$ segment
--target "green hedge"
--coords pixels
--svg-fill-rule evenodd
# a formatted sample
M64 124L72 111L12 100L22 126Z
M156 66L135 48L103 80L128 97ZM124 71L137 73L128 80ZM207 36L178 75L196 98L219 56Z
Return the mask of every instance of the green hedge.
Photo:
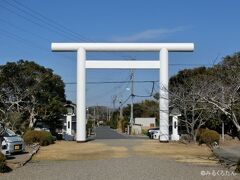
M219 145L220 135L218 134L219 133L213 130L206 129L204 130L199 134L198 138L199 144L205 144L209 146L213 145L214 142L217 142Z
M54 139L50 132L44 131L40 131L31 130L27 131L24 135L23 138L26 144L29 144L38 143L42 146L46 146L50 144L53 144L54 143Z
M196 139L199 143L202 133L205 132L206 130L210 130L208 129L206 129L200 128L197 133L196 138Z

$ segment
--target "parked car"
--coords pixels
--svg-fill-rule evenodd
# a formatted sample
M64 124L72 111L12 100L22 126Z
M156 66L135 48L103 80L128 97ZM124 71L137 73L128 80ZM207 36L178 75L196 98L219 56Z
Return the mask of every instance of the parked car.
M43 128L37 127L35 128L34 129L34 130L39 131L45 131L50 132L50 129L48 128Z
M25 148L25 144L23 139L18 135L14 133L14 132L9 129L6 129L6 130L3 137L2 146L2 150L1 150L3 154L7 156L12 154L15 153L20 152L24 152Z
M155 132L154 130L153 136L152 134L153 139L159 139L160 137L160 130L156 130Z
M159 127L154 127L156 128L152 128L148 129L147 134L147 136L151 139L153 139L153 134L158 131L159 131Z

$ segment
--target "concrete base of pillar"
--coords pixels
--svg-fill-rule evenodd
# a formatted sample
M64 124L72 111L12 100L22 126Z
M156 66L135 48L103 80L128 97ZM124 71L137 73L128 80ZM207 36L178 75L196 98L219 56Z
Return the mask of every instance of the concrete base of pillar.
M86 143L88 141L75 141L78 143Z
M171 135L171 140L174 141L179 141L180 137L181 136L174 134L176 135Z

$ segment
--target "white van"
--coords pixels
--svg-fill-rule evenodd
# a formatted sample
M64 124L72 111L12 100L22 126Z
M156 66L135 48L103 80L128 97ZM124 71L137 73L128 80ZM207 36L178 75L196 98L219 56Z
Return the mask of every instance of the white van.
M2 150L1 150L3 154L7 156L17 152L23 152L25 149L25 145L24 141L20 136L16 134L12 131L10 129L6 129L6 130L3 137L2 146Z

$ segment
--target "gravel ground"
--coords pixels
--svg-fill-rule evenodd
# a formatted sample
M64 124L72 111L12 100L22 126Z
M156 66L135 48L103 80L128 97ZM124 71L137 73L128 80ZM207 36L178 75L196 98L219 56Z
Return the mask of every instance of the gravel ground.
M214 171L216 172L222 169L218 166L214 167L202 166L175 162L166 159L153 157L131 157L129 158L118 159L104 160L92 160L70 161L51 161L31 162L22 168L20 168L8 174L5 174L0 177L1 180L58 180L62 179L71 180L117 180L144 180L148 179L153 180L165 179L169 180L174 179L181 180L192 179L196 180L201 179L238 179L239 177L233 175L229 176L222 177L222 175L214 175ZM205 174L210 173L210 174L204 176L200 174L204 172ZM232 171L223 170L224 174L228 171L229 173ZM221 173L222 171L218 172Z

